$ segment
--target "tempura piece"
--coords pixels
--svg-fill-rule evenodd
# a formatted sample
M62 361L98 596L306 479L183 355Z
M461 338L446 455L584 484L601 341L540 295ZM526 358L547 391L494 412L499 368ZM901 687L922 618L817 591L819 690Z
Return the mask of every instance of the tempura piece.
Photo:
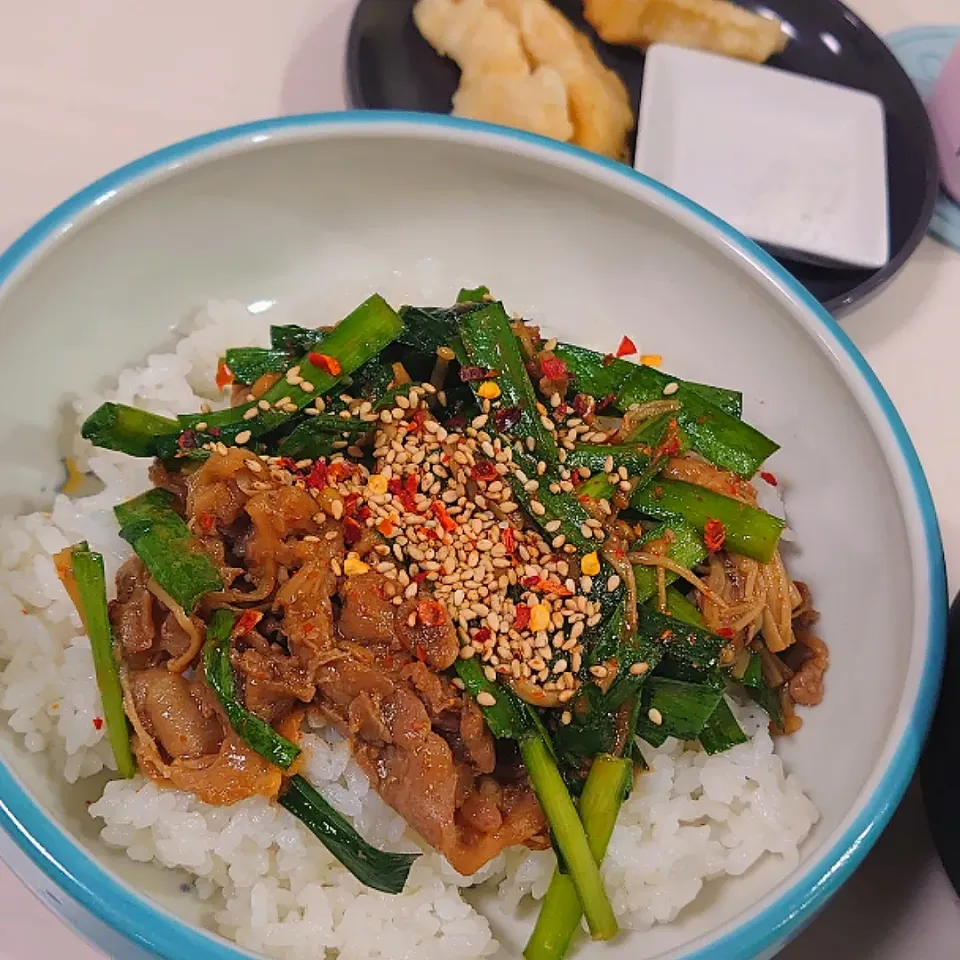
M624 159L628 149L627 136L635 123L625 88L617 75L603 66L590 42L545 0L418 0L414 8L414 20L420 32L436 51L455 60L461 68L461 83L453 99L454 114L522 129L578 145L616 159Z
M574 128L569 116L567 88L558 73L548 67L539 67L531 73L521 75L487 72L464 74L453 100L454 107L453 114L524 130L566 142L573 138Z
M536 64L554 69L563 79L566 84L574 130L573 141L580 146L615 159L623 159L627 152L627 136L633 126L634 120L626 89L617 74L603 65L588 38L575 29L563 15L546 0L486 0L487 5L502 13L520 31L524 48L529 56Z
M414 21L420 33L437 52L456 61L464 74L494 73L510 76L530 76L531 67L523 48L519 30L500 13L488 6L485 0L418 0L413 11Z
M533 69L523 46L519 29L483 0L419 0L414 9L414 20L421 34L438 52L455 60L461 68L461 83L453 99L453 114L525 130L567 142L573 135L566 86L556 71L545 68Z
M612 44L629 45L644 49L654 43L665 43L712 52L761 64L785 48L789 38L777 20L768 19L725 0L584 0L585 17L604 41Z

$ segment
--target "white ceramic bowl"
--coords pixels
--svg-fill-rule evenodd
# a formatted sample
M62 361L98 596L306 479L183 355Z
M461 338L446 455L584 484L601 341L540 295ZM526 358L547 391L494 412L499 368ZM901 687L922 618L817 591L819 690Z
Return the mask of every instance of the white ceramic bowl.
M840 329L791 278L747 240L681 197L625 168L537 138L446 118L367 114L343 114L268 121L210 134L151 155L89 187L43 219L0 258L0 378L7 398L1 423L0 507L4 510L46 503L59 472L54 443L63 398L93 386L163 343L171 325L209 298L278 302L317 322L341 315L375 289L397 303L426 295L446 303L461 285L488 284L509 306L575 341L608 349L626 332L680 375L742 388L748 393L747 417L783 443L776 460L799 545L790 558L794 572L813 585L832 658L826 701L780 751L823 813L798 866L788 877L774 861L712 891L676 923L581 951L582 960L669 957L727 960L770 956L804 924L859 863L897 804L913 770L935 700L942 659L946 593L937 523L921 470L901 423L873 374ZM48 770L46 757L26 754L4 724L0 740L0 821L12 840L7 856L43 896L114 956L237 959L243 952L210 933L204 905L179 891L180 876L132 862L102 846L84 805L92 787L68 788ZM506 957L517 957L525 931L494 916Z

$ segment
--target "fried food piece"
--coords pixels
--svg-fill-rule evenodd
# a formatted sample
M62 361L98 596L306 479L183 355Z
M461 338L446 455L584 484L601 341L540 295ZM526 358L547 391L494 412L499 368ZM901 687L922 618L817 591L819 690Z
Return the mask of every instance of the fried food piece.
M520 31L524 48L531 59L540 66L552 68L561 76L566 85L574 130L573 141L580 146L615 159L623 159L628 151L627 136L633 126L634 120L626 89L617 74L603 65L588 38L577 30L558 10L545 0L486 0L488 6L501 13Z
M665 43L712 52L761 64L785 48L789 38L782 30L779 21L768 19L725 0L584 0L585 17L604 41L612 44L629 45L644 49L654 43Z
M453 100L453 114L525 130L563 141L569 141L573 134L566 87L560 76L548 68L533 69L523 46L519 29L483 0L419 0L414 9L414 20L420 32L436 51L456 61L461 69L461 82Z
M464 74L453 100L453 114L528 131L566 142L574 136L574 127L570 120L567 89L560 75L550 68L539 67L531 73L521 76L493 72Z
M501 14L487 5L486 0L418 0L413 11L414 22L421 34L437 52L454 60L465 74L493 73L508 76L529 76L532 70L524 50L519 31Z
M462 70L461 84L454 98L454 114L535 132L619 159L627 153L627 136L635 122L625 88L617 75L603 66L590 42L545 0L419 0L414 8L414 21L423 37L440 53L455 60Z

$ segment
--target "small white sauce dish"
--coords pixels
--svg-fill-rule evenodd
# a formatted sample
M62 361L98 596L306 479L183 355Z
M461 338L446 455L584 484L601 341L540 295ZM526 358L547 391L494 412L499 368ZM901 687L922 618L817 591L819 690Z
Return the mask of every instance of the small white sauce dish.
M880 268L889 258L888 198L884 109L880 100L871 94L775 69L669 45L654 45L647 53L639 118L635 169L682 193L776 253L822 264Z

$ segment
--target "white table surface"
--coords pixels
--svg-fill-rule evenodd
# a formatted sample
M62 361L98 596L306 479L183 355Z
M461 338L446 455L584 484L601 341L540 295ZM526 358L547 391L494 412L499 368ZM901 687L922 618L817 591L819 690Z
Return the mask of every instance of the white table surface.
M167 0L159 5L140 0L0 0L0 249L42 214L92 179L154 148L212 128L277 114L344 108L345 96L342 66L344 40L355 0ZM960 256L927 239L890 288L843 322L890 392L918 448L938 507L952 587L960 586L960 498L954 489L960 469L960 447L943 431L950 413L960 410L960 379L956 371L960 342ZM960 906L933 849L915 786L873 853L818 920L782 954L784 960L953 960L960 955ZM0 960L94 960L101 957L55 918L0 864ZM880 33L915 24L960 22L958 0L853 0L852 6Z

